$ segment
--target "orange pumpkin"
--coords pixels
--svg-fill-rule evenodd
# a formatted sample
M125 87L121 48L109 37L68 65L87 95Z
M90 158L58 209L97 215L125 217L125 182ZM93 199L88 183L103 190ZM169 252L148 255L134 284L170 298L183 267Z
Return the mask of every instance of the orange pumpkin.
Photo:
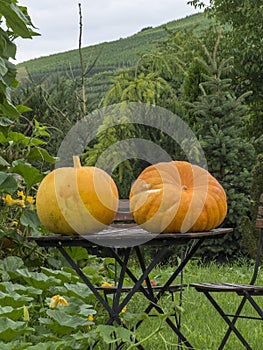
M147 167L138 177L132 187L130 193L130 209L137 224L141 225L145 229L152 232L185 232L206 231L215 228L221 224L225 217L227 212L227 204L225 191L216 179L206 170L198 166L182 161L173 161L171 162L163 162Z
M49 173L40 184L36 198L36 203L37 213L42 224L51 232L65 234L69 235L91 233L101 230L111 223L114 218L118 205L118 191L114 181L106 172L101 169L94 167L82 167L78 157L74 156L74 167L70 167L58 168Z

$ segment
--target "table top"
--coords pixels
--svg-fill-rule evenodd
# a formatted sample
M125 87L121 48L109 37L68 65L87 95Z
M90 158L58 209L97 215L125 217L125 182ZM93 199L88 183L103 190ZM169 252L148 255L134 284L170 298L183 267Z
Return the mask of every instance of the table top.
M119 225L119 227L109 227L97 233L82 235L64 235L58 234L35 237L29 237L29 241L34 241L41 246L56 246L60 245L65 246L79 246L86 247L96 245L110 247L128 247L140 245L164 245L183 244L193 239L208 238L206 239L219 238L228 233L232 232L233 228L217 228L209 231L181 233L159 233L159 234L148 232L138 226L129 227L125 227L125 225Z

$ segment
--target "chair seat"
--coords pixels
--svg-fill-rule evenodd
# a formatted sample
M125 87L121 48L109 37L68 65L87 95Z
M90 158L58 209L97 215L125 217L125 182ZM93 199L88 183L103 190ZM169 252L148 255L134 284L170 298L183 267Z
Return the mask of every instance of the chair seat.
M198 291L205 291L203 290L214 292L235 292L240 293L245 292L249 292L250 294L254 293L256 296L256 294L261 295L263 294L263 286L258 286L246 284L240 284L228 283L224 282L226 283L191 283L190 285L193 287Z

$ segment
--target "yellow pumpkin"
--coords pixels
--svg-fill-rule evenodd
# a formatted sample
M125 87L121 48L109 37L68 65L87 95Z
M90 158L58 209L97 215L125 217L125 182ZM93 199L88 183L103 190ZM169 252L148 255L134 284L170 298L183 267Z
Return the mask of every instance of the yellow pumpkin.
M36 203L37 213L41 222L49 231L68 235L93 233L101 230L111 223L114 218L118 205L118 191L114 181L105 171L96 167L81 167L79 157L73 156L74 167L70 167L58 168L49 173L40 184L37 192Z
M227 212L227 203L225 191L216 179L206 170L198 166L182 161L173 161L171 162L162 162L148 167L141 173L132 186L130 193L130 209L137 224L141 225L145 229L152 232L187 232L206 231L215 228L221 224L225 217Z

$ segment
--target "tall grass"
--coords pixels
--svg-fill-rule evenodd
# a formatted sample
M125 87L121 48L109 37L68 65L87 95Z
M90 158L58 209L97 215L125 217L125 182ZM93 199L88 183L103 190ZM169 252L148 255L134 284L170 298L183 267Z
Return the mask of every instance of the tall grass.
M182 332L190 342L196 350L213 350L217 349L227 329L227 325L202 293L198 293L193 287L188 287L184 289L182 297L181 320L181 328ZM253 271L253 266L249 261L239 262L231 264L220 264L212 263L205 265L193 262L189 264L183 276L185 283L198 282L219 282L248 283ZM259 350L263 349L263 322L252 320L241 319L237 321L237 326L254 350ZM146 348L144 349L167 350L177 349L177 337L166 323L167 322L163 322L161 330L154 335L142 345ZM235 311L241 298L232 293L217 293L216 296L222 307L230 313ZM137 331L138 335L138 340L144 338L156 329L162 321L157 317L150 317L141 324ZM128 306L128 310L132 311L139 310L143 311L147 305L146 305L144 297L138 292L135 298ZM159 267L155 272L155 277L159 285L162 284L167 277L173 270L171 266ZM171 299L171 295L167 293L161 302L165 312L169 312L173 305L179 305L179 293L175 293L175 300L173 304ZM225 348L227 350L240 350L245 348L233 333L229 339ZM247 304L244 309L243 314L254 314L252 308ZM263 283L263 275L260 271L258 281L259 285ZM261 304L263 308L263 297L262 299Z

